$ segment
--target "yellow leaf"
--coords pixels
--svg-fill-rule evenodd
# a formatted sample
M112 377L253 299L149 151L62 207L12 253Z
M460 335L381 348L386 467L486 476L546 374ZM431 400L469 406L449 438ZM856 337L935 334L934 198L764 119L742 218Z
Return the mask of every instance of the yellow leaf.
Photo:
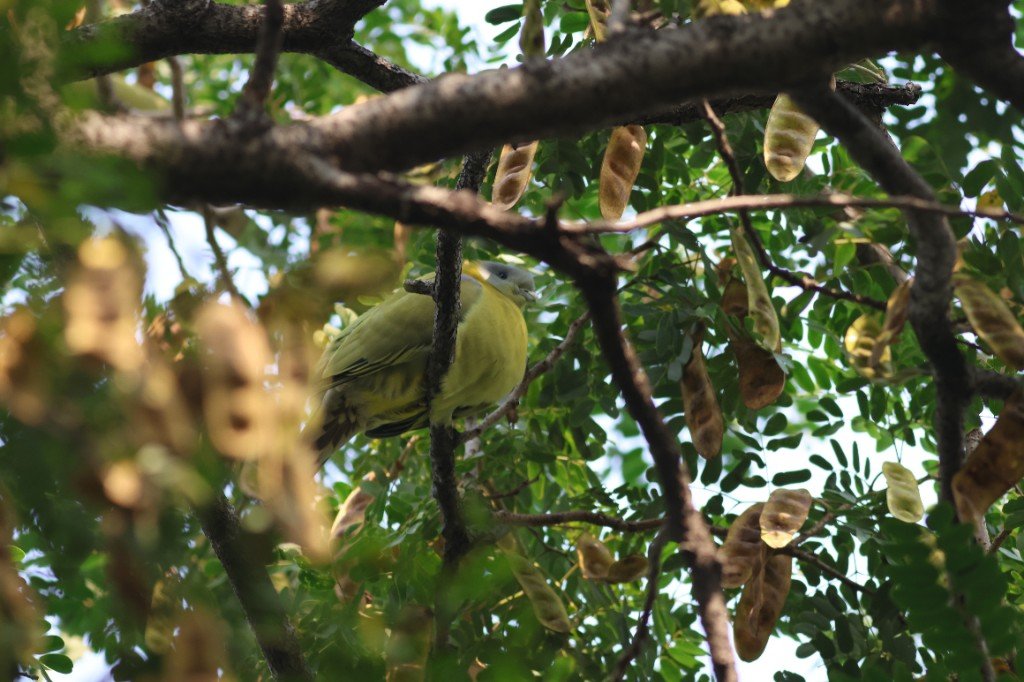
M541 0L525 0L523 6L524 23L520 35L520 47L523 54L528 57L544 57L545 53L544 25L541 7Z
M510 533L498 540L498 545L506 557L512 572L532 606L537 619L544 627L555 632L567 633L572 630L564 605L559 597L548 584L544 575L536 565L523 556L515 539Z
M873 370L878 371L891 344L900 333L908 318L911 290L913 283L913 278L909 278L897 286L887 301L885 317L881 331L871 352L868 365Z

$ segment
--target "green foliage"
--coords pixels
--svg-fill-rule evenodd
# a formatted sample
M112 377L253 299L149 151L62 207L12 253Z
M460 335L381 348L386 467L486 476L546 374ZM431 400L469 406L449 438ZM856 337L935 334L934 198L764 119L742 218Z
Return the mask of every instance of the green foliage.
M333 513L359 484L374 498L360 527L349 530L338 556L321 564L288 537L277 511L249 499L238 484L238 468L208 446L194 385L203 357L193 326L195 309L221 294L222 278L192 231L199 223L182 213L152 212L161 187L126 161L82 157L58 146L50 109L70 97L57 87L76 67L58 39L80 4L71 0L1 1L0 84L0 291L5 321L21 306L36 328L30 344L0 358L0 369L27 367L32 381L2 393L10 409L0 413L0 515L13 533L2 538L31 608L31 629L50 619L20 661L28 673L72 670L78 637L106 657L117 679L152 679L171 671L176 653L156 645L156 624L166 617L168 639L192 632L188 616L214 614L222 629L208 644L224 650L217 664L243 680L268 674L246 617L193 512L215 491L225 491L239 509L253 561L265 563L311 667L325 680L343 670L355 679L383 679L389 638L409 606L435 606L441 569L439 515L431 496L428 438L355 439L328 465L320 495ZM893 346L893 379L873 382L857 373L842 349L847 327L865 311L857 304L768 281L780 323L785 390L774 403L755 412L744 405L717 266L729 253L730 215L690 221L666 221L631 235L604 235L600 244L615 253L637 249L636 269L621 281L621 310L662 414L679 439L704 513L713 527L725 529L744 507L778 487L807 486L818 498L806 527L823 529L802 543L790 594L769 649L782 637L796 641L796 657L820 659L834 680L970 679L987 657L1013 660L1024 635L1024 499L1016 489L986 517L992 535L1006 534L998 550L986 555L943 506L933 510L926 528L887 519L880 462L909 456L919 478L935 477L934 388L917 340L908 325ZM543 628L493 539L510 530L491 517L496 510L533 514L585 509L633 521L659 517L663 509L647 448L626 411L588 326L559 360L532 384L511 418L485 432L477 454L457 461L469 518L482 541L465 561L449 597L456 610L450 650L430 657L428 675L464 679L475 660L487 666L479 680L587 680L604 678L633 634L645 597L646 581L612 585L583 578L573 549L584 523L512 531L566 608L573 630L563 635ZM392 221L344 209L319 215L247 210L233 227L222 224L216 235L265 329L279 363L288 329L274 326L283 315L309 340L326 321L338 327L347 311L363 311L404 276L432 270L434 242L428 230L397 238ZM108 360L74 354L67 340L66 300L81 245L92 236L114 235L155 273L165 253L165 235L189 245L169 299L147 289L136 331L175 372L201 437L183 454L139 438L144 418L133 411L132 379ZM996 191L1008 210L1024 211L1020 113L993 101L935 57L896 57L882 61L892 81L926 81L928 95L919 105L887 111L886 124L907 158L948 205ZM897 209L800 209L752 212L752 225L777 265L838 289L885 301L896 285L888 269L859 262L856 245L869 242L889 248L898 267L912 272L916 248ZM501 32L487 45L452 12L402 0L365 17L354 39L403 66L439 72L472 71L517 51L522 3L491 7L485 20ZM648 126L648 150L629 204L636 211L726 196L733 183L704 122ZM678 546L665 548L649 638L628 679L707 680L704 644ZM880 199L884 194L832 139L819 136L807 171L783 188L763 168L765 111L729 114L724 123L748 192L814 195L831 190ZM541 141L530 186L516 210L537 216L559 195L563 219L598 220L597 179L608 130ZM277 124L350 106L372 90L308 55L283 54L268 107ZM953 230L966 241L963 270L1008 297L1016 314L1024 300L1024 255L1017 230L1000 221L953 218ZM703 461L689 442L678 383L702 324L708 372L726 423L721 457ZM552 352L586 308L572 283L534 262L543 299L526 310L532 363ZM201 116L230 116L252 56L183 56L189 105ZM542 2L549 57L592 48L583 3ZM394 259L388 286L365 290L323 276L333 254ZM616 557L646 553L654 533L605 531L599 536ZM408 174L415 180L453 187L460 164L453 158ZM145 495L130 503L118 497L116 464L137 472ZM691 2L663 0L653 4L671 21L690 21ZM467 258L511 256L484 239L467 239ZM39 397L51 412L34 418L11 401L14 394ZM985 347L961 347L973 364L1005 371ZM967 411L971 428L1000 406L975 400ZM157 93L170 95L171 69L156 64ZM125 55L120 44L96 48L112 61ZM137 216L85 206L116 206ZM493 168L480 193L490 197ZM804 679L779 670L776 681Z

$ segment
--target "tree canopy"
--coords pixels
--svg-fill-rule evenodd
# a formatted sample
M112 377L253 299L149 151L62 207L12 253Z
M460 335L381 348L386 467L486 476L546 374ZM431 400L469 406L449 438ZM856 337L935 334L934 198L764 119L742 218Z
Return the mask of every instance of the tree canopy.
M415 0L86 0L0 0L0 572L0 674L43 678L72 671L86 647L104 656L116 679L673 680L803 679L778 652L816 661L821 680L1012 680L1024 672L1024 398L1018 373L1024 369L1024 256L1018 231L1024 223L1024 64L1020 0L535 0L487 7L488 39L452 11ZM306 423L323 387L317 360L328 342L396 288L434 298L436 310L426 384L433 395L452 361L462 259L512 262L535 272L541 300L526 306L529 369L509 398L479 415L389 438L355 437L319 472Z

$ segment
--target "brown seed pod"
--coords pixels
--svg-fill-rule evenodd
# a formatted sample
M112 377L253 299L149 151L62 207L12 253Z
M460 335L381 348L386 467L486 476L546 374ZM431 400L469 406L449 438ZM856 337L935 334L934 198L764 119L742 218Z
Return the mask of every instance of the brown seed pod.
M785 386L785 374L779 366L773 354L756 343L741 331L727 329L731 345L736 357L739 376L739 387L742 401L748 409L758 410L772 403L779 397Z
M980 522L990 507L1024 476L1024 394L1018 390L1005 403L994 426L983 438L952 481L954 499L961 521Z
M746 285L740 280L736 278L729 278L722 293L721 306L723 310L726 314L741 318L746 317L748 310L748 297Z
M763 502L751 506L733 521L729 528L727 536L717 555L722 567L721 585L725 588L736 588L747 582L753 574L766 550L760 536L760 516L765 506Z
M535 155L540 143L535 141L514 146L507 144L502 148L493 185L491 203L496 207L503 210L508 210L515 206L527 189L532 173L532 166Z
M984 284L958 273L954 278L954 292L959 299L966 315L975 331L989 345L1000 360L1017 370L1024 370L1024 332L1013 313L1009 310L1002 298Z
M604 580L609 583L615 584L635 581L647 573L649 565L645 557L638 555L628 555L614 562L609 568Z
M771 493L760 516L761 537L765 544L776 549L784 547L792 541L795 534L802 527L808 516L813 499L809 492L805 489L792 490L788 489L776 489Z
M571 632L571 626L563 603L558 595L548 584L544 575L535 564L522 555L517 542L511 534L507 534L497 542L498 546L505 555L512 572L532 606L537 619L544 627L555 632L566 633Z
M584 532L579 537L576 544L579 563L583 577L590 580L603 580L607 575L610 567L614 562L614 558L606 546L589 533Z
M619 220L629 202L629 197L638 175L644 155L647 137L645 129L639 125L616 127L612 132L603 160L600 172L599 189L599 203L602 216L607 220Z
M760 657L783 609L790 590L792 573L792 556L774 553L761 563L757 572L745 586L735 613L733 634L737 653L743 661L753 661Z
M741 228L736 227L731 229L731 238L734 251L745 281L748 297L748 310L754 321L754 331L760 335L764 347L768 350L777 352L781 346L780 330L776 312L755 255Z
M704 330L703 326L699 326L694 335L694 344L690 359L684 367L680 383L686 421L695 447L700 455L706 458L717 456L721 450L724 432L724 422L714 389L707 371L702 350Z
M209 302L198 312L195 323L201 343L209 352L208 366L204 376L204 414L211 441L218 451L230 457L246 459L258 457L265 453L272 438L272 423L274 416L274 403L264 386L266 368L272 363L272 356L266 334L262 327L252 320L238 304L224 305Z
M769 173L780 182L789 182L800 174L810 153L819 128L818 123L801 111L794 101L787 95L780 93L772 107L765 127L764 146L764 160Z
M911 471L896 462L884 462L882 466L882 471L887 483L887 506L892 516L907 523L915 523L923 518L924 509L918 484Z

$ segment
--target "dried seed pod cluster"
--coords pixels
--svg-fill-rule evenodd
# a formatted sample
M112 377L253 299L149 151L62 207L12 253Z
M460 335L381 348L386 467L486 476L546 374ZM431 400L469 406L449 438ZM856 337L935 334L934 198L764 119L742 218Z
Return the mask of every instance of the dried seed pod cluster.
M577 540L577 554L582 575L586 579L606 582L614 584L635 581L648 570L648 559L638 555L629 555L615 561L610 551L604 544L588 533L582 533Z
M715 457L720 453L724 434L724 423L720 407L704 361L702 346L704 328L699 326L694 335L693 349L689 360L684 367L680 382L686 422L694 445L700 455L706 458Z
M760 517L765 505L757 502L746 510L731 524L725 541L718 551L718 558L722 567L722 587L727 588L737 588L746 583L753 573L765 546L761 539Z

